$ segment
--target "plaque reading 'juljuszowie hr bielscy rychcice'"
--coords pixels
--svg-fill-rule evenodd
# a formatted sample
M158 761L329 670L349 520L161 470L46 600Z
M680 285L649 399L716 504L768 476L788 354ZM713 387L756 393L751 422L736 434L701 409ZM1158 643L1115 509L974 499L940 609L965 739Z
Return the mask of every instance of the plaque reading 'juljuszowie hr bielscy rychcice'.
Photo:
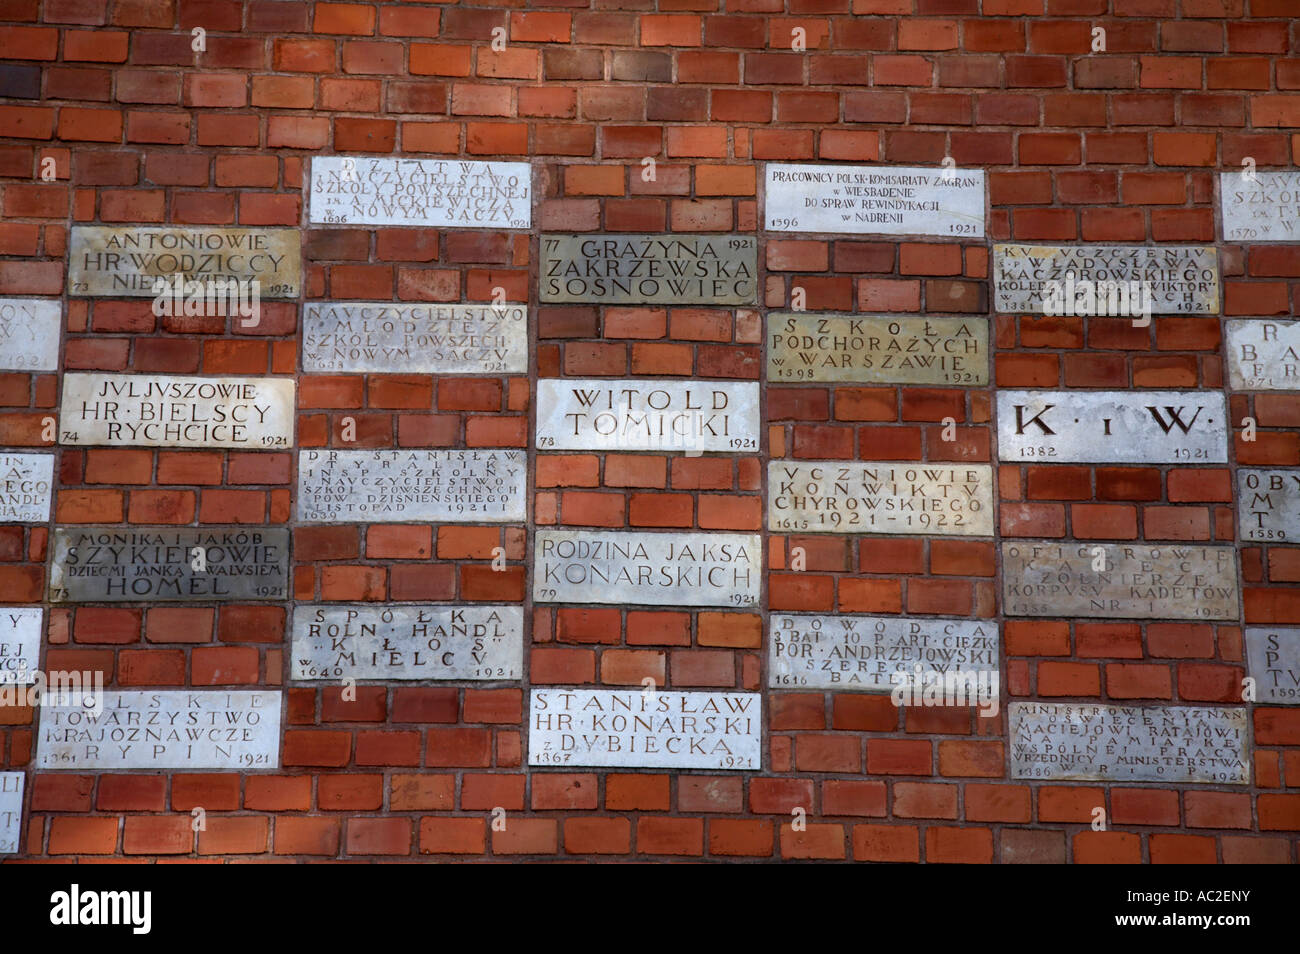
M737 305L758 303L757 239L752 235L671 233L599 234L546 234L541 237L539 296L542 303L706 305Z

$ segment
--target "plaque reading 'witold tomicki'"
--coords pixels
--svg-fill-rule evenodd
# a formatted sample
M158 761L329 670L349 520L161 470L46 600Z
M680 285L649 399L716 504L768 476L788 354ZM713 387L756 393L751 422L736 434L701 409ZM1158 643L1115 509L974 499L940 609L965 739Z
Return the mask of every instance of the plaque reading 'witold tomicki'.
M294 609L292 650L294 679L308 681L336 680L346 678L369 680L514 680L522 677L523 608L516 605L394 605L382 606L358 605L299 605Z
M54 457L52 454L24 454L0 453L0 522L45 522L49 519Z
M1002 461L1031 461L1039 463L1225 463L1228 439L1226 399L1222 393L1213 391L999 391L997 396L999 454Z
M718 234L614 234L580 235L546 234L541 238L540 301L552 303L670 304L740 305L757 303L757 246L755 237Z
M750 382L692 382L645 379L614 380L562 379L539 379L537 383L537 449L542 450L587 450L741 452L758 452L760 427L759 384Z
M1235 551L1232 547L1168 546L1080 543L1063 544L1051 541L1022 541L1002 544L1003 574L1003 609L1007 616L1227 620L1237 619L1238 590Z
M1300 541L1300 469L1238 470L1238 499L1240 534L1243 540L1270 541L1292 543Z
M312 159L310 190L310 220L311 224L382 225L492 229L528 229L531 224L531 168L528 163L455 160L327 156Z
M29 683L39 667L39 652L43 629L43 607L0 607L0 683Z
M21 829L23 794L25 775L21 772L0 772L0 854L14 854L18 852Z
M752 606L758 603L761 577L761 540L759 535L709 532L689 533L658 533L574 530L538 530L534 542L534 599L539 602L697 606Z
M287 596L289 531L283 527L121 528L120 527L55 527L53 535L49 596L51 602L284 600Z
M155 297L156 279L208 282L257 281L260 298L297 298L301 284L301 241L298 229L263 229L188 227L121 227L73 226L68 271L68 292L76 296Z
M306 522L523 522L526 510L526 459L522 450L316 450L299 452L297 507L299 520Z
M530 700L529 765L756 770L761 767L761 699L758 693L732 692L693 692L549 688L532 690Z
M769 685L776 688L802 687L851 691L890 692L899 682L893 674L905 673L914 678L918 664L923 672L999 674L999 636L996 622L962 619L775 614L770 618Z
M993 480L991 464L902 464L893 462L805 461L770 461L768 476L768 528L773 531L885 534L918 534L992 536Z
M1045 314L1045 301L1072 283L1075 294L1082 288L1092 288L1099 300L1111 301L1110 294L1118 285L1139 289L1154 314L1219 314L1220 287L1217 251L1213 246L1036 246L999 244L994 246L993 281L995 310L1002 313Z
M768 354L767 377L770 382L842 382L953 385L983 385L988 383L988 324L985 318L907 317L892 318L800 313L775 313L768 316Z
M41 710L36 763L39 770L212 769L273 769L279 766L279 741L281 717L281 692L275 691L182 690L108 691L103 692L103 709L97 712L75 705L44 706Z
M294 420L294 380L286 378L212 377L130 374L65 373L64 377L59 440L64 445L233 448L252 450L287 448L292 443Z
M1300 242L1300 170L1277 172L1255 172L1249 179L1240 172L1220 172L1220 196L1224 239L1228 241L1283 242Z
M1287 321L1271 319L1233 319L1225 323L1229 378L1230 385L1235 390L1300 390L1300 321Z
M769 231L983 237L985 233L985 175L982 169L942 169L938 168L830 165L796 165L768 163L765 171L765 223Z
M1248 784L1250 779L1247 714L1244 708L1180 706L1176 707L1113 706L1072 703L1013 702L1009 706L1012 778L1088 781Z
M303 369L308 372L471 374L525 374L528 368L528 330L526 305L439 304L400 304L351 302L315 303L304 304L302 341Z
M55 299L15 298L0 298L0 371L52 371L57 369L61 326L61 303Z
M1247 628L1244 633L1249 675L1255 680L1256 702L1265 704L1300 705L1300 628L1288 627L1284 628Z

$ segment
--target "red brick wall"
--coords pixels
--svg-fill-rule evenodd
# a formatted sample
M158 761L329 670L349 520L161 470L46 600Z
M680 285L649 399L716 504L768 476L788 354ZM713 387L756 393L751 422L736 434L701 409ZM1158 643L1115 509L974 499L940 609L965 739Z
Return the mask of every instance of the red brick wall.
M1019 698L1170 704L1237 703L1244 666L1239 624L1002 619L996 546L1013 538L1235 542L1235 465L1300 466L1300 394L1232 394L1232 419L1257 418L1258 441L1237 441L1230 467L999 464L996 540L766 534L768 570L758 612L531 605L528 542L537 526L761 531L766 461L779 458L997 462L990 407L997 388L1225 388L1220 317L1157 317L1147 329L1109 321L991 314L988 246L994 241L1218 244L1226 315L1291 315L1300 299L1300 248L1219 242L1213 177L1253 156L1261 169L1294 167L1300 154L1300 7L1295 0L579 0L481 7L297 0L0 0L0 295L64 296L68 228L75 223L302 227L305 300L490 301L495 287L531 307L531 376L299 374L297 446L289 453L58 447L53 524L291 525L295 601L519 602L525 606L525 678L516 684L365 685L346 703L339 688L288 686L288 604L47 608L46 669L99 669L114 688L260 686L286 689L280 771L86 775L32 770L34 711L0 707L2 767L28 772L23 857L362 859L569 857L943 861L1295 862L1300 821L1300 708L1253 706L1253 783L1247 787L1071 784L1010 779L1006 719L963 709L899 709L877 694L766 690L766 620L770 611L964 616L1003 622L1004 701ZM528 527L293 524L296 449L338 446L348 417L363 448L531 447L531 381L539 377L645 376L763 381L765 313L787 309L797 286L812 310L987 316L995 346L989 387L764 384L765 442L758 456L536 452ZM739 689L764 692L764 769L749 773L526 769L527 687L547 685L638 686L646 675L673 689ZM870 237L792 238L760 231L758 184L764 160L939 164L988 169L988 242L921 243ZM305 161L323 153L531 160L535 224L529 233L306 226ZM759 237L761 306L538 306L535 262L544 231L734 232ZM65 299L64 370L267 375L297 374L299 302L267 302L256 329L225 320L155 318L148 301ZM1300 547L1241 545L1244 624L1300 624ZM42 420L57 410L58 374L0 373L0 448L43 448ZM41 603L49 526L0 526L0 603ZM1106 30L1106 52L1090 53L1093 27ZM1108 831L1091 830L1096 805L1107 807ZM206 53L190 50L193 28L206 29ZM191 832L193 807L207 811L206 831ZM506 573L491 572L493 548L504 548ZM807 569L790 568L792 547L804 547ZM945 417L956 419L957 440L939 438ZM790 49L793 29L805 30L807 52ZM57 180L39 178L44 158L55 159ZM495 27L509 31L505 50L491 49Z

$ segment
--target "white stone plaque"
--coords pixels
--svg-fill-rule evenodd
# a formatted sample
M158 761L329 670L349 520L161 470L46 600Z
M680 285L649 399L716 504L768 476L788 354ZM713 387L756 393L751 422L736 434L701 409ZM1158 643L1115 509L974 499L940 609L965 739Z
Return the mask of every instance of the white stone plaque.
M1262 705L1300 705L1300 627L1247 627L1244 632L1249 675L1255 680L1255 702Z
M680 381L649 379L608 380L602 379L542 378L536 384L537 427L536 446L541 450L679 451L758 453L760 438L759 383L753 382Z
M1003 462L1064 463L1202 464L1227 462L1228 437L1226 397L1219 391L1008 391L997 392L999 457Z
M60 429L61 445L226 448L249 450L287 449L293 442L295 410L293 378L217 377L135 374L66 373L64 377Z
M1294 543L1300 540L1300 469L1242 469L1237 472L1240 536L1242 540Z
M485 449L455 450L304 450L299 452L297 509L299 521L310 523L333 522L446 522L465 523L524 522L526 512L527 480L525 451L519 450Z
M644 233L546 234L541 238L539 298L546 303L717 305L757 304L758 298L757 240L753 235L721 234L677 234Z
M282 692L259 690L150 690L138 691L104 690L99 710L80 705L49 705L41 707L36 760L38 770L112 771L130 769L181 770L226 769L250 770L278 768Z
M1058 300L1069 305L1068 314L1124 317L1132 314L1134 300L1150 305L1149 314L1219 314L1220 284L1217 250L1212 246L1042 246L995 244L993 259L993 308L1003 314L1046 314L1049 301ZM1132 288L1140 294L1124 308L1124 296ZM1089 308L1087 292L1091 290L1093 304Z
M1233 319L1225 322L1230 387L1235 390L1300 390L1300 321L1269 319Z
M760 535L710 532L641 532L581 530L537 530L534 543L534 601L549 603L574 603L752 607L758 604L762 576Z
M302 342L304 372L472 374L526 374L528 370L528 326L526 305L360 303L356 302L311 302L304 304Z
M531 167L529 163L424 158L420 159L361 156L323 156L312 159L310 189L310 223L329 225L385 225L485 229L528 229L531 225Z
M1243 241L1265 243L1300 242L1300 171L1292 170L1271 172L1255 171L1250 178L1241 171L1221 172L1219 176L1224 241Z
M1115 706L1081 703L1012 702L1009 706L1012 778L1023 779L1226 784L1250 784L1248 717L1245 708L1182 706Z
M517 680L522 678L523 632L523 608L517 605L319 605L296 605L293 620L293 679L306 681L369 680L457 680L472 681Z
M0 610L0 684L9 683L27 684L33 682L33 675L40 667L39 657L43 631L43 608L35 606L2 606Z
M37 372L58 370L62 308L59 299L15 298L0 298L0 371L22 371Z
M54 454L25 454L0 452L0 524L26 522L43 523L49 520L53 478Z
M566 766L716 769L754 771L761 769L761 696L750 692L695 692L550 688L536 688L531 691L529 726L529 766Z
M985 233L985 174L983 169L945 169L938 167L827 165L799 165L767 163L765 178L765 228L770 231L906 235L983 238Z
M991 536L993 531L993 474L991 465L893 462L773 460L768 465L768 529L773 531L866 534L901 534Z
M18 853L21 834L23 799L25 777L22 772L0 772L0 855Z
M1238 616L1237 568L1234 548L1171 544L1161 546L1043 541L1018 541L1002 543L1003 611L1007 616L1155 619L1235 620Z

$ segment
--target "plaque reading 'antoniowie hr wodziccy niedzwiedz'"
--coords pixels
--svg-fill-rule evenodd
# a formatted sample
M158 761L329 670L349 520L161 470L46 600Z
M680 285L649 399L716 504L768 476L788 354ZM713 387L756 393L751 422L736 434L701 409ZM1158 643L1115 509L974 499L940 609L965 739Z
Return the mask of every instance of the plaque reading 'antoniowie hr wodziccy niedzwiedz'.
M39 655L43 631L43 607L0 606L0 683L28 683L32 681L32 676L39 668Z
M1255 680L1256 692L1254 701L1260 704L1300 705L1300 627L1247 627L1244 632L1249 677Z
M1241 171L1221 172L1219 178L1224 241L1250 241L1263 243L1300 242L1300 171L1292 170L1271 172L1255 171L1246 175Z
M25 775L21 772L0 772L0 854L14 854L18 852L20 839Z
M710 305L757 304L757 245L755 237L726 234L549 234L542 235L539 296L543 303Z
M1234 319L1225 322L1225 332L1230 386L1235 390L1300 390L1300 321L1269 319Z
M25 454L0 452L0 523L46 522L49 518L53 480L54 454Z
M62 305L58 299L16 298L0 298L0 371L53 371L58 368Z

